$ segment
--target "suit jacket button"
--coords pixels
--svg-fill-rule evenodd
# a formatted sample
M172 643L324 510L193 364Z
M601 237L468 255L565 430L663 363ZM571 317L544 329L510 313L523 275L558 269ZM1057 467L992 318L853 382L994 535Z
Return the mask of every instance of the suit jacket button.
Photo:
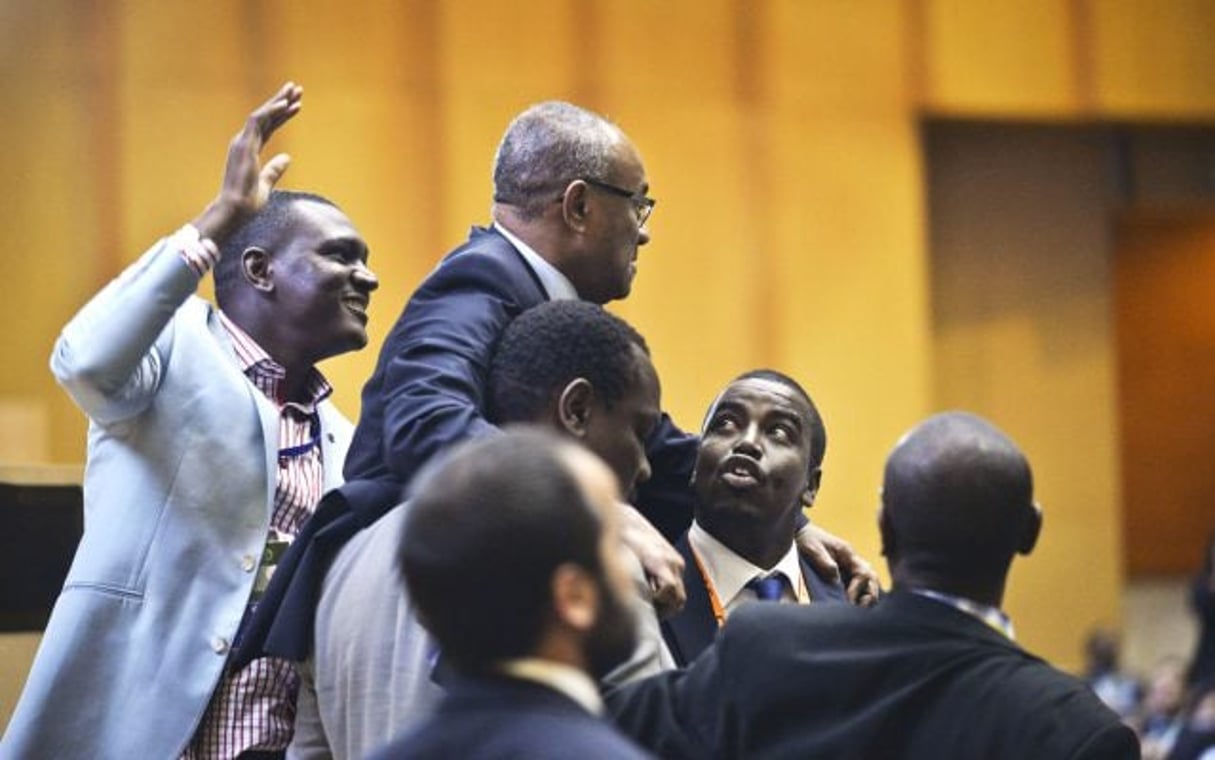
M214 652L221 655L226 654L229 649L229 643L225 638L217 636L212 639L211 646Z
M254 556L247 554L241 557L240 566L242 570L247 573L252 572L256 567L256 562Z

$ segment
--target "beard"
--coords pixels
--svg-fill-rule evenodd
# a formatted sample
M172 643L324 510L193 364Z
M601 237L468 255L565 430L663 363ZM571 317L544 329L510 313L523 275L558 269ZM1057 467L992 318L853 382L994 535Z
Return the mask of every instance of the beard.
M617 595L602 576L596 579L600 601L596 623L589 633L585 645L587 661L595 678L601 679L619 665L625 662L632 654L637 642L635 617L631 606Z

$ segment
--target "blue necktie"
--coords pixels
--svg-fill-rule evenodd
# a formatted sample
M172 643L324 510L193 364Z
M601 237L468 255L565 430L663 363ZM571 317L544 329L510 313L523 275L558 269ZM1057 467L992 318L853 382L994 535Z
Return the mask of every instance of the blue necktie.
M784 576L778 572L766 577L757 577L748 582L745 587L753 591L760 601L777 601L781 599L784 588Z

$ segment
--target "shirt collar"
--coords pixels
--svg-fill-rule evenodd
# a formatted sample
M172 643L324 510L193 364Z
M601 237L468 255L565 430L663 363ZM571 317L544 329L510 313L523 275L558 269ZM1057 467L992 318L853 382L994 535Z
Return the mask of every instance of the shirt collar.
M278 392L280 383L286 374L285 368L277 362L250 336L223 312L217 310L221 324L231 338L238 365L251 382L269 398L277 403L281 403ZM307 402L295 405L311 412L312 408L332 394L332 387L323 375L314 368L310 371L306 387Z
M1015 641L1015 631L1011 620L1007 615L997 608L982 604L973 600L928 589L911 589L912 593L946 604L973 617L1003 635L1011 641Z
M502 225L495 221L492 226L509 241L521 254L540 280L550 300L578 300L579 296L572 283L554 266Z
M709 534L695 519L688 534L689 542L702 562L706 574L724 608L729 608L748 582L758 575L765 575L777 570L784 575L789 584L788 589L797 589L801 570L795 545L792 540L788 550L773 568L761 568L742 557L710 534Z
M520 658L503 661L499 667L500 671L515 678L536 682L562 693L594 715L603 715L604 706L596 684L586 673L572 666L550 660L535 658Z

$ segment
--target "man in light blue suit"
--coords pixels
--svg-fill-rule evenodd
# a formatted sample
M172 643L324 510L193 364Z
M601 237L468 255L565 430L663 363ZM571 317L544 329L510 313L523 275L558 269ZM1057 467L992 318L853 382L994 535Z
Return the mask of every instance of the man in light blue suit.
M366 264L367 246L345 215L322 197L272 190L290 161L282 154L261 165L258 155L267 138L300 109L302 89L289 83L253 113L231 144L220 195L188 226L159 242L84 306L63 330L51 357L52 372L90 419L85 486L85 532L0 750L2 758L141 758L275 756L290 738L293 674L288 664L262 660L240 673L225 672L229 651L282 546L306 519L323 491L338 485L352 426L326 399L331 389L314 367L320 360L365 346L368 298L378 283ZM214 266L219 309L193 295L201 279Z

